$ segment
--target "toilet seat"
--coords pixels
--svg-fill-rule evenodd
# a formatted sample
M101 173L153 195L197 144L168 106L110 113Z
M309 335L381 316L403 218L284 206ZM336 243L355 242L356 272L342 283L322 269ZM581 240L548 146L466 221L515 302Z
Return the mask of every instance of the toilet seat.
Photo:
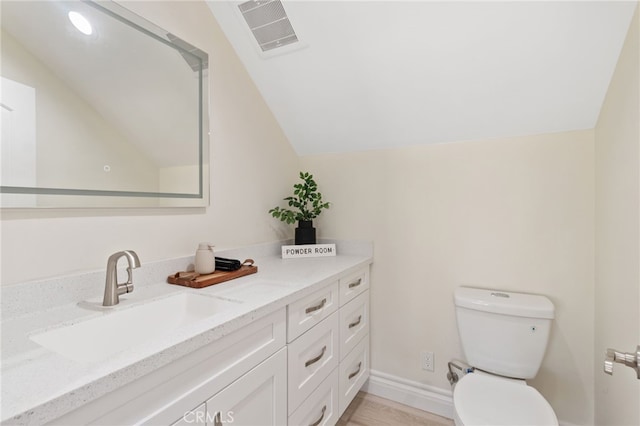
M453 394L455 417L456 425L475 425L508 426L521 425L558 426L557 418L551 406L537 390L529 386L522 380L509 379L481 373L473 373L463 376L455 386Z

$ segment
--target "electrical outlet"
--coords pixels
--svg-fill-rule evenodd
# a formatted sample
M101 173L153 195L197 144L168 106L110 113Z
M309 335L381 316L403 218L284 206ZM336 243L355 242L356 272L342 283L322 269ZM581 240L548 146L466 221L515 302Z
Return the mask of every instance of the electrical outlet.
M424 370L433 372L434 370L434 353L429 351L423 351L419 354L421 355L420 361L422 370L423 369Z

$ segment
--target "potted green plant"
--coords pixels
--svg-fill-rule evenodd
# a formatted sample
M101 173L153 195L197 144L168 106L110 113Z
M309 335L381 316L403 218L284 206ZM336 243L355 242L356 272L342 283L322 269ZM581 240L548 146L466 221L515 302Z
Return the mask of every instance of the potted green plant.
M294 184L294 191L293 195L283 199L288 202L288 208L276 207L268 211L273 217L281 220L291 225L298 220L298 226L295 230L295 245L316 244L316 231L312 222L322 211L330 207L330 202L323 202L322 195L318 190L317 184L310 173L306 172L300 172L300 178L304 183Z

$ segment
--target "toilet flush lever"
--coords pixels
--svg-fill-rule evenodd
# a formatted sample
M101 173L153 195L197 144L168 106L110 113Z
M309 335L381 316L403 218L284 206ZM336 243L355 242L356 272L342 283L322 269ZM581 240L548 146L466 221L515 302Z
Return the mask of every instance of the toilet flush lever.
M604 372L610 375L614 374L613 373L613 369L614 363L618 363L623 364L632 368L636 371L637 377L640 380L640 345L638 345L635 353L625 353L609 348L606 353L604 364Z

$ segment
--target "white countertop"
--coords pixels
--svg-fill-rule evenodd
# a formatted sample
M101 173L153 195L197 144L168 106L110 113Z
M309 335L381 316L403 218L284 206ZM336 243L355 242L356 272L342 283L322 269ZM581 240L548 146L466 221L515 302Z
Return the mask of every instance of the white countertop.
M97 362L79 362L68 359L33 342L28 336L50 329L83 321L105 314L77 306L79 301L100 298L104 288L104 271L11 286L2 289L2 354L1 419L2 423L32 425L43 424L129 383L298 299L337 279L339 275L356 270L373 262L372 246L368 243L337 243L339 256L301 259L281 259L278 254L280 243L219 252L215 255L240 259L253 258L258 269L256 274L201 289L192 289L166 283L166 277L172 273L187 269L194 257L147 264L134 271L134 292L121 296L120 309L182 292L192 292L223 298L236 302L232 308L213 316L169 332L160 338L144 341L107 359Z

